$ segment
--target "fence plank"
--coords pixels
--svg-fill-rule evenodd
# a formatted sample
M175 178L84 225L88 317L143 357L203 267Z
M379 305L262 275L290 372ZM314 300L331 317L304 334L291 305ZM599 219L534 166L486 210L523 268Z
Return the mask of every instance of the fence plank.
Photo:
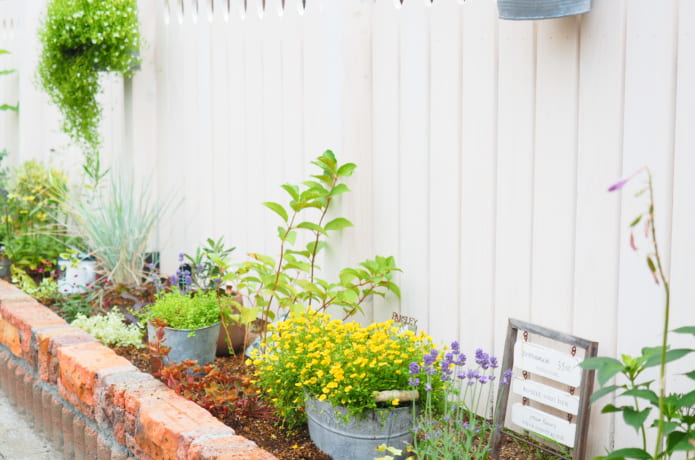
M607 192L607 187L621 176L622 156L624 62L625 4L621 1L595 4L595 14L582 16L580 62L577 178L576 244L574 272L574 294L573 333L588 339L602 338L599 348L600 355L615 355L616 340L611 332L617 327L615 315L609 313L617 302L618 263L608 255L618 253L621 229L619 225L620 215L619 200ZM610 434L614 415L600 413L600 408L610 400L606 398L592 407L591 430L588 440L589 457L599 456L612 441Z

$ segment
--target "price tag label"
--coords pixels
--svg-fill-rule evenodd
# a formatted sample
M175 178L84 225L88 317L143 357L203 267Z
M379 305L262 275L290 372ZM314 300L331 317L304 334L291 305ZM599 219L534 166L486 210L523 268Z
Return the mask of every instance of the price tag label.
M517 403L512 406L512 422L520 427L551 439L569 447L573 447L575 438L576 426L560 418L521 404Z
M581 382L582 369L579 366L579 359L571 355L537 344L524 341L517 341L514 346L514 361L516 366L533 374L535 374L566 384L573 387L578 387Z
M568 413L577 415L579 410L579 397L571 395L556 388L533 381L516 378L512 382L512 391L517 394L527 398Z

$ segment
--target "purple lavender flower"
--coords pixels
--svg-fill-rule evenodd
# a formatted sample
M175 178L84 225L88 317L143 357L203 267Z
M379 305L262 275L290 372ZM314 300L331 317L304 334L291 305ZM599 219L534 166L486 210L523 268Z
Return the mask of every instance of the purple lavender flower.
M618 190L622 188L630 179L631 178L625 178L615 183L609 187L608 191L610 192Z
M451 352L449 352L445 354L445 361L452 362L454 361L454 354Z
M432 375L436 374L436 370L434 367L430 366L425 366L424 371L427 375Z
M412 386L416 387L420 385L420 381L419 378L414 377L409 379L409 385Z
M179 253L178 256L178 260L179 262L183 262L184 258L184 253Z
M506 369L503 374L503 378L501 382L502 385L507 385L510 383L513 373L512 369Z
M462 380L467 378L467 375L465 371L461 371L457 374L457 378Z
M424 358L424 363L427 365L431 365L435 362L438 355L438 351L436 349L432 349L429 354L425 355Z
M430 383L426 383L425 386L425 390L426 392L430 392L432 391L432 387Z
M465 354L461 353L459 353L455 361L455 365L460 366L464 366L466 362L467 359Z
M490 362L490 366L493 370L494 369L498 368L498 361L496 357L492 356L489 361Z
M411 362L409 366L409 371L411 375L418 375L420 372L420 367L418 363L416 362Z
M453 353L455 354L459 354L460 352L460 345L458 341L453 341L451 344L451 348Z
M488 377L484 375L483 375L478 378L478 382L480 382L482 384L486 384L488 381Z

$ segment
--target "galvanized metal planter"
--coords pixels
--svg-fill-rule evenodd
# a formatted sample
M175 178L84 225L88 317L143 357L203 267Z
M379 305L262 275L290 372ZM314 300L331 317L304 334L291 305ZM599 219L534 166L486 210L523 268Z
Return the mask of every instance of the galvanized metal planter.
M310 436L316 446L335 460L371 459L379 455L375 448L383 444L403 450L412 440L412 432L413 415L411 407L402 407L374 410L369 412L365 418L344 420L348 412L346 408L334 405L307 396L305 406Z
M591 9L591 0L498 0L498 10L500 19L518 20L531 20L555 18L586 13Z
M198 329L193 330L187 329L176 329L168 327L164 327L164 338L163 345L172 348L168 355L164 357L163 364L182 362L186 360L196 361L201 366L214 361L217 342L219 335L220 323L218 322L213 325ZM149 341L153 342L156 335L156 328L149 322L147 323Z

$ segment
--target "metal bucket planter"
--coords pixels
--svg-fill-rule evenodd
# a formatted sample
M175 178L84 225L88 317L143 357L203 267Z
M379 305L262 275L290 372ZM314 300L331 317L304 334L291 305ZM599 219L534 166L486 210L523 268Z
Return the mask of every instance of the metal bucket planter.
M96 262L95 258L87 255L81 255L77 261L60 257L58 259L58 267L59 273L57 282L59 291L66 294L82 293L86 291L89 285L93 284L96 279Z
M164 365L189 360L196 361L200 366L214 361L217 342L219 335L220 323L218 322L213 325L198 329L193 330L189 329L176 329L168 327L164 327L163 345L170 348L169 353L162 360ZM147 323L149 342L154 342L156 335L156 327L149 322Z
M586 13L591 9L591 0L498 0L498 10L500 19L520 20L530 20L555 18Z
M411 407L402 407L379 409L370 411L365 418L350 418L346 423L345 418L348 413L346 408L333 405L307 396L305 406L310 436L316 446L335 460L345 460L372 459L379 455L375 448L382 444L405 450L406 446L412 442L413 411ZM395 458L405 459L405 456Z
M4 254L0 252L0 277L2 278L6 278L10 276L11 274L11 262L9 258Z

